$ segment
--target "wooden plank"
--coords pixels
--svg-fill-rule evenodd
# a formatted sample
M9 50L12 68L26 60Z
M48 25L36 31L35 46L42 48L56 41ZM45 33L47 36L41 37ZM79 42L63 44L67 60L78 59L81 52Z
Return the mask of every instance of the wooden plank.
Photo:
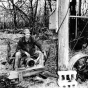
M77 38L78 34L77 25L78 21L77 23L77 17L76 18L76 25L75 34L75 38ZM77 12L76 11L76 16L77 16Z
M18 75L20 83L22 80L23 82L23 76L22 72L18 72L20 73Z
M71 15L68 17L73 18L83 18L88 19L88 17L86 16L77 16Z
M39 69L35 71L22 73L23 75L23 77L31 76L32 75L36 75L34 74L38 75L37 74L44 71L44 69Z
M35 69L44 68L44 67L40 65L36 66L36 65L32 67L27 67L26 70L31 70ZM25 71L25 70L24 66L23 68L18 68L18 71Z
M23 77L34 75L38 73L42 72L46 69L42 66L37 67L39 66L34 67L36 66L33 67L24 69L21 69L17 71L10 71L10 74L8 78L11 79L15 79L19 78L20 81L23 80Z

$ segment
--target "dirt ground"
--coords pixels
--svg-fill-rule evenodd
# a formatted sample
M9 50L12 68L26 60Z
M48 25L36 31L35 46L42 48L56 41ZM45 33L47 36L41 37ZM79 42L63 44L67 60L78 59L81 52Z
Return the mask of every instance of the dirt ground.
M46 78L48 79L35 80L37 79L34 80L29 77L27 78L26 78L21 82L16 85L17 86L13 88L59 88L58 84L57 83L57 78L51 77ZM7 38L10 39L11 43L11 48L13 49L12 52L12 54L15 50L15 45L19 38L19 37L23 36L19 34L12 34L0 33L0 60L5 59L6 59L7 52L7 48L6 41ZM55 47L54 45L56 44L51 44L49 45L44 42L43 41L44 45L45 46L43 46L46 51L49 47L49 46L52 47L51 50L50 54L51 53L49 58L46 63L45 68L46 66L46 70L50 71L50 72L54 74L52 75L56 75L57 71L56 73L57 66L55 60L56 62L55 56L51 56L56 54L56 50L55 49L54 51ZM78 82L78 87L76 88L88 88L88 82L87 82L80 84Z
M41 81L36 80L34 81L30 81L30 83L27 79L27 81L23 81L17 86L20 86L26 88L58 88L58 86L56 82L56 79L51 77L50 78L44 79Z

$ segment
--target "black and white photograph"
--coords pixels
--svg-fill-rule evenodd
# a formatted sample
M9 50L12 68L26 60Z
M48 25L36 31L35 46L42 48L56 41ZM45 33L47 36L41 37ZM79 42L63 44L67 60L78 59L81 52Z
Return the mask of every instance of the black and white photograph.
M88 0L0 0L0 88L88 88Z

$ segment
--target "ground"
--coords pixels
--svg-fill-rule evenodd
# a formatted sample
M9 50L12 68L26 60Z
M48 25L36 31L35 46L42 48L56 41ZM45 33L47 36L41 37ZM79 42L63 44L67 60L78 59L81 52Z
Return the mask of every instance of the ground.
M45 43L47 42L45 40L43 43L43 48L47 51L48 51L50 47L50 53L45 65L46 71L48 71L53 75L48 74L47 79L42 79L36 80L36 77L34 78L29 77L24 79L23 81L18 83L14 88L59 88L58 84L57 83L57 79L58 77L56 73L57 73L57 65L56 61L57 61L55 56L56 54L56 46L54 41L49 42ZM23 36L19 34L11 34L1 33L0 31L0 62L2 59L6 59L7 53L7 46L6 42L7 44L7 39L9 39L11 43L11 49L12 49L11 53L13 54L15 50L15 46L19 38L19 37ZM88 82L87 82L80 84L78 82L78 87L76 88L87 88L88 86ZM2 69L1 66L0 69ZM9 86L8 88L10 88Z
M56 82L56 79L51 77L46 79L45 79L41 81L35 81L37 80L33 81L28 82L30 81L24 81L19 84L19 87L21 85L22 86L23 84L23 87L28 88L26 87L31 88L55 88L53 87L58 88L58 86ZM26 86L25 84L26 82Z
M11 47L11 55L15 52L16 46L16 44L21 36L23 35L19 34L9 34L0 32L0 60L6 59L7 53L7 40L9 40L11 44L10 43ZM49 43L46 39L46 41L38 41L43 44L42 47L43 45L43 49L46 49L44 50L49 51L50 48L50 55L49 53L48 58L45 65L46 71L48 70L51 74L52 72L52 75L56 75L56 68L57 70L56 65L56 61L55 63L56 59L55 61L56 57L55 59L56 52L55 47L56 46L54 42L55 41L49 41ZM31 88L40 88L38 86L42 87L41 86L44 88L44 86L48 88L50 85L51 87L51 83L54 87L54 82L56 82L52 80L54 79L55 80L54 78L50 77L46 79L38 82L39 81L34 81L32 82L29 77L25 82L25 80L18 84L20 86L18 88L22 87L23 88L28 88L26 87ZM3 69L3 67L0 68L1 69Z

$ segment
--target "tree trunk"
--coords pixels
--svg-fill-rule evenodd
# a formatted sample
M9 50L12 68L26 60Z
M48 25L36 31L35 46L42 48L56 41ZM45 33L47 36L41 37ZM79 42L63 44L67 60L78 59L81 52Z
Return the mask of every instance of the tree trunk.
M16 17L16 9L14 7L14 27L15 31L17 28Z
M34 18L33 9L33 5L32 4L33 0L30 0L31 8L31 27L33 27L33 22Z
M47 1L45 0L44 13L44 26L48 28L49 26L48 27L49 23L49 12L48 14L49 11L47 7Z
M81 0L79 0L79 16L81 16Z
M34 15L33 22L33 33L35 30L35 26L36 20L37 10L38 4L38 0L36 2L36 6Z
M14 1L12 0L13 10L13 16L14 28L16 31L16 25L17 27L16 20L16 9L14 5Z
M8 63L9 63L11 55L11 49L10 42L11 41L7 40L7 55L6 59Z

